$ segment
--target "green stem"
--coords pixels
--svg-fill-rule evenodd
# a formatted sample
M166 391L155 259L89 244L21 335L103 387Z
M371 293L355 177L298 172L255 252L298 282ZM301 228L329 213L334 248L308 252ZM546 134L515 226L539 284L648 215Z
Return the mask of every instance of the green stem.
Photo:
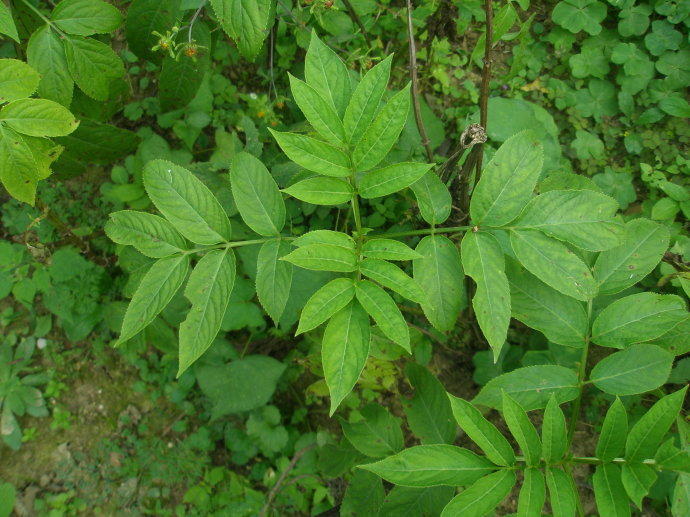
M371 234L371 238L393 238L410 236L421 235L426 235L440 233L455 233L467 231L473 227L469 226L457 226L455 227L436 227L410 231L375 234Z
M36 15L40 18L53 29L64 36L66 36L55 24L42 13L41 13L39 9L33 5L27 0L21 0L23 4L24 4L36 13Z
M356 190L351 200L352 210L357 235L356 244L356 254L359 260L363 243L364 237L362 230L362 226L361 215L358 196ZM354 172L350 178L351 183L354 189L356 187ZM356 280L361 280L361 272L358 268L355 276Z
M189 254L207 251L215 249L240 247L245 246L256 245L275 240L293 240L297 237L280 236L276 237L239 241L225 242L214 245L205 246L186 250L182 253Z
M579 393L573 404L568 429L568 449L572 446L575 428L579 418L583 394L586 383L586 368L591 335L591 324L593 308L593 302L591 298L587 303L587 315L588 329L586 334L583 348L580 359L578 373L578 385Z

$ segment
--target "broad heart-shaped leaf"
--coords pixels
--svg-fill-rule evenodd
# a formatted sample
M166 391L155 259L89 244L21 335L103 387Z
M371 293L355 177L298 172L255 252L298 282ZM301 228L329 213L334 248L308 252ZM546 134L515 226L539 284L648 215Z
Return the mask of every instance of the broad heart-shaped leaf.
M149 162L144 166L143 180L147 193L157 208L186 238L195 243L209 245L231 239L231 227L227 215L218 201L207 187L189 171L168 161L158 159Z
M651 292L643 292L624 297L615 301L602 310L595 320L592 327L592 339L597 345L618 348L624 348L633 343L649 341L662 335L688 316L683 299L675 295L662 295Z
M289 253L292 248L284 241L276 239L265 242L261 247L257 258L256 291L259 301L264 309L272 319L277 326L285 308L289 297L292 283L293 266L279 259Z
M304 246L318 244L336 246L352 251L354 254L356 245L354 239L345 233L329 230L313 230L302 235L293 241L292 244L299 247Z
M504 390L502 393L502 414L511 433L522 451L528 466L534 466L538 465L541 458L542 448L540 439L535 428L524 409L509 395Z
M279 235L285 223L285 205L277 184L262 162L249 153L241 152L234 157L230 170L230 175L233 197L244 222L254 231L260 235L269 236Z
M629 347L624 350L610 355L599 362L591 371L589 380L606 393L622 396L643 393L657 388L667 382L675 356L655 345L645 344L637 344Z
M422 255L405 244L399 241L393 239L379 238L373 238L366 241L362 246L362 253L365 257L369 258L386 260L405 261L422 258Z
M528 468L523 471L524 477L523 482L519 492L517 514L518 517L526 517L541 516L542 510L546 497L545 477L541 470L537 468Z
M435 164L429 164L409 162L403 162L367 172L360 177L357 183L358 192L364 199L370 199L385 196L399 191L409 186L419 180Z
M23 137L11 129L0 124L0 180L10 195L19 200L34 205L36 188L38 182L43 176L31 148Z
M19 99L7 104L0 109L0 121L21 134L38 137L54 137L67 135L77 128L78 122L69 110L56 102L45 99Z
M305 78L307 83L320 93L323 98L333 106L338 115L342 117L350 99L351 91L350 75L348 69L336 53L332 50L319 39L315 31L312 31L311 39L305 60Z
M404 445L402 432L399 421L384 407L375 403L364 406L360 411L363 420L353 423L341 419L341 425L345 436L352 445L360 452L372 458L378 458L397 453L402 449Z
M415 446L377 462L359 466L374 473L393 484L414 487L423 487L447 485L454 486L465 486L494 471L497 467L487 460L466 449L445 444Z
M407 119L410 103L410 83L405 88L393 96L380 111L372 122L367 128L353 150L352 157L353 165L356 171L366 171L375 167L388 153L398 139Z
M540 331L552 342L563 345L578 348L583 347L588 327L588 320L586 311L582 303L551 288L526 270L520 267L516 261L509 259L507 263L507 275L510 287L512 317L531 327Z
M287 188L283 189L284 192L298 199L312 204L327 205L337 205L348 202L353 198L354 191L349 182L338 178L324 177L313 177L295 183Z
M195 367L195 373L201 389L206 396L210 398L213 403L212 418L217 418L229 414L247 411L263 406L269 401L275 390L278 381L285 369L286 365L268 356L256 355L250 355L223 365L207 365Z
M613 248L619 245L625 232L624 226L613 219L618 209L618 203L612 198L603 194L589 190L553 190L535 197L528 204L514 226L539 230L553 237L570 243L580 248L592 251L598 251Z
M450 193L448 189L434 172L429 171L425 174L417 181L409 186L415 195L420 214L425 221L430 224L435 225L443 223L449 217L451 209L452 201Z
M326 101L318 91L306 83L289 74L291 91L298 106L311 126L325 139L330 143L338 145L343 144L345 140L345 134L342 122L339 117L333 106Z
M122 77L125 72L124 66L118 55L107 45L95 39L78 36L69 36L63 39L68 70L74 81L87 96L99 101L106 101L110 94L110 85L113 80Z
M510 240L512 248L520 263L533 274L548 285L564 294L579 300L586 301L595 297L597 293L597 285L588 266L576 255L562 243L534 230L518 230L510 232Z
M82 36L89 36L95 34L109 33L117 29L122 22L123 18L118 8L102 0L63 0L56 5L51 14L51 21L63 31L69 34L74 34Z
M196 265L191 274L185 289L185 295L192 305L186 319L181 323L179 332L180 340L178 377L206 351L218 334L234 285L236 273L236 263L233 250L227 249L212 250L205 254Z
M517 481L515 473L511 470L500 470L478 480L471 486L463 491L448 503L442 512L441 517L465 516L470 517L483 517L496 508L508 495Z
M669 244L670 236L668 229L664 226L644 218L630 220L626 225L626 233L622 243L615 248L600 253L593 268L595 278L600 285L599 290L601 294L615 294L637 283L650 273L660 261Z
M614 517L625 517L631 515L630 507L625 489L621 480L621 471L618 465L611 463L604 463L596 467L592 480L594 489L596 504L600 515L604 515Z
M642 501L658 478L656 471L649 465L638 463L622 464L621 473L621 481L629 498L635 503L638 508L642 509Z
M180 0L170 0L163 2L156 0L133 0L128 6L125 27L125 35L129 49L140 58L146 59L159 64L163 56L162 52L151 50L159 39L153 32L163 34L174 25L178 16L180 5Z
M445 332L452 330L460 313L466 306L466 296L463 270L461 260L456 245L445 236L437 235L425 236L418 244L416 250L423 258L413 260L413 275L419 286L423 286L426 295L421 305L426 317L434 327L440 331Z
M515 455L512 447L502 433L490 422L469 402L448 393L452 412L458 424L471 440L477 444L491 462L497 465L508 466L515 464Z
M425 298L425 293L414 279L410 277L397 266L384 260L366 258L359 263L359 270L363 275L396 292L402 296L415 302L422 302Z
M510 395L527 411L545 408L552 393L554 393L559 404L575 399L579 393L577 375L573 370L562 366L554 365L539 365L520 368L494 378L486 384L472 402L476 404L487 406L496 409L500 409L502 402L502 391L506 391Z
M398 307L391 297L384 290L368 280L362 280L357 282L356 287L356 296L358 301L366 311L374 320L384 335L402 347L411 354L409 331L407 324Z
M345 131L349 142L353 147L357 144L373 120L377 112L388 82L392 59L392 54L367 72L356 87L346 108L343 120Z
M158 216L147 213L127 210L110 213L109 219L104 228L106 234L110 239L119 244L134 246L138 250L145 255L152 258L162 258L181 252L188 248L185 240L175 229L170 222Z
M634 424L628 433L625 448L625 459L630 462L640 462L645 459L654 457L657 448L675 420L683 404L687 386L682 389L660 399Z
M178 255L157 260L142 278L127 308L122 325L118 344L123 343L144 329L167 305L178 290L185 279L189 270L189 255Z
M357 256L354 251L337 245L327 244L309 244L297 248L280 259L306 269L339 272L350 272L355 270L357 266Z
M356 301L352 301L344 308L331 317L324 332L321 354L325 380L331 397L331 402L329 414L331 417L342 401L350 392L356 383L366 363L368 357L370 344L370 324L368 315Z
M531 198L542 169L543 159L543 149L530 131L523 131L511 137L504 142L482 172L481 178L473 193L470 205L470 213L474 225L502 226L516 218Z
M46 25L36 30L31 36L26 49L28 63L40 73L40 81L38 85L38 93L40 97L55 101L67 107L71 104L73 92L74 82L68 70L64 47L58 35L47 25Z
M293 133L275 131L269 128L269 130L281 148L292 161L310 171L333 177L347 177L351 175L350 160L346 153L331 145L307 136Z
M624 449L628 428L628 421L626 409L620 399L616 397L606 414L599 437L596 448L596 457L604 461L610 461L620 455Z
M511 314L510 288L505 273L505 262L503 253L498 242L494 236L485 232L468 231L464 236L461 245L462 262L466 274L473 278L476 284L476 291L472 301L478 322L494 353L494 360L496 360L505 342Z
M542 424L542 457L547 464L552 464L561 460L567 450L567 433L565 417L556 399L555 395L552 394L544 413L544 418Z
M546 481L549 492L549 499L552 510L553 517L575 517L576 513L576 508L578 495L575 490L575 485L571 475L566 473L559 467L550 467L545 469L545 473Z
M11 13L9 9L4 3L0 3L0 33L8 36L18 43L20 42L16 26L12 17Z
M233 39L242 55L249 60L254 60L263 46L264 41L273 22L275 10L275 0L211 0L211 5L224 31Z
M440 381L424 367L415 363L408 363L405 368L407 378L414 390L413 398L405 401L403 405L409 426L414 435L420 438L421 442L425 444L452 443L456 435L456 429L450 404L446 393Z
M322 287L311 296L305 305L302 311L296 335L306 332L315 328L345 307L355 297L355 287L351 278L338 278L331 281Z
M17 59L4 58L0 60L0 99L4 102L9 102L30 97L37 89L41 76L36 70L26 63Z
M555 23L563 27L573 33L577 33L583 30L591 35L596 35L600 33L602 29L600 23L606 16L607 9L605 4L597 0L563 0L558 3L554 9L552 14L552 18Z

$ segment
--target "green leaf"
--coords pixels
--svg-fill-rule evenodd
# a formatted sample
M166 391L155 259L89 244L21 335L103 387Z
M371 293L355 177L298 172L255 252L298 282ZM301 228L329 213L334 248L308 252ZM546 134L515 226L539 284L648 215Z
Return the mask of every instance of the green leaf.
M596 35L600 33L602 29L600 22L606 18L607 9L605 4L596 0L563 0L557 4L552 13L552 21L573 33L577 33L583 30L591 35Z
M241 152L236 155L232 162L230 175L233 197L244 222L254 231L260 235L269 236L279 235L285 223L285 207L283 199L277 184L262 162L249 153Z
M672 513L673 517L682 517L686 515L690 512L690 474L684 473L680 473L677 479L674 489L672 499Z
M517 230L510 233L510 240L512 248L521 264L529 271L549 286L564 294L579 300L586 301L595 297L597 293L597 285L588 266L562 243L534 230Z
M291 242L295 246L305 246L315 244L331 245L341 247L354 253L356 245L354 239L345 233L329 230L316 230L305 233Z
M622 483L628 496L636 505L640 509L642 509L642 501L658 478L657 474L651 466L643 464L627 463L622 465L621 476Z
M379 238L373 238L365 242L362 246L362 254L366 257L374 259L388 260L405 261L422 258L422 255L405 244L399 241L393 239Z
M448 394L452 412L458 424L471 440L477 444L491 462L501 466L512 466L515 462L515 455L512 447L502 433L490 422L469 402Z
M285 309L290 293L292 282L293 269L292 265L278 259L289 253L291 248L286 242L279 240L266 241L261 247L257 259L256 291L259 301L266 312L277 326Z
M502 397L502 414L508 427L523 453L528 466L533 466L538 465L541 458L542 448L541 442L536 430L523 408L503 390ZM550 400L555 400L553 394Z
M146 59L159 64L165 54L151 50L160 38L152 32L163 34L174 26L179 13L180 0L168 0L164 2L157 0L133 0L128 8L125 25L125 35L130 50L140 58Z
M547 464L552 464L556 463L562 459L566 452L568 447L567 440L567 433L565 417L558 403L554 394L552 394L546 407L542 424L542 457Z
M326 143L307 136L291 133L274 131L269 128L269 130L281 148L292 161L310 171L333 177L347 177L352 174L349 157L337 148Z
M321 354L325 380L331 397L329 416L332 416L344 398L348 395L355 385L366 363L368 357L370 344L370 325L368 315L357 302L354 301L332 316L324 332Z
M683 38L681 33L673 28L675 27L666 20L656 20L651 23L652 27L652 31L647 33L644 39L645 45L653 56L660 56L668 50L677 50Z
M11 13L8 7L2 2L0 2L0 33L8 36L18 43L20 42L16 26Z
M502 470L488 475L478 480L471 486L451 500L441 513L442 517L462 516L473 517L481 517L493 511L508 495L517 481L515 473L511 470Z
M625 38L633 36L640 36L644 35L648 28L650 23L649 16L651 13L651 8L647 5L630 5L621 10L619 14L618 30L619 34Z
M598 388L607 393L621 396L638 394L653 390L663 385L667 380L670 374L674 358L672 354L655 345L643 344L635 344L624 350L608 356L595 365L590 374L589 381L594 383Z
M372 473L362 470L356 470L352 476L348 485L340 507L340 515L343 517L356 517L359 515L378 515L381 507L384 501L385 493L381 479Z
M192 305L186 319L181 323L179 332L180 340L178 377L205 352L215 339L220 329L235 282L236 270L236 263L234 254L231 249L210 250L198 262L191 274L185 289L185 295Z
M680 97L670 97L662 99L659 103L659 108L666 113L675 117L690 118L690 104L684 99ZM652 217L656 220L658 218Z
M393 484L412 487L425 487L445 485L458 486L465 486L496 470L496 466L484 458L466 449L445 444L412 446L394 455L374 463L358 466L372 472Z
M423 219L429 224L436 225L443 223L449 217L451 209L452 201L450 193L448 189L434 172L429 171L425 174L417 181L409 186L415 195L420 213Z
M227 414L238 413L252 410L266 405L275 391L277 383L285 369L286 365L268 356L256 355L250 355L223 365L206 365L195 367L195 373L201 390L213 403L212 418L216 419Z
M30 97L37 89L41 76L34 68L20 60L14 59L4 58L0 60L0 103L9 102Z
M334 108L312 87L288 73L292 93L298 106L311 126L325 139L331 143L338 145L345 141L345 134L342 122Z
M86 163L91 163L103 165L110 165L119 161L128 155L135 152L141 140L137 134L131 131L111 125L89 120L82 119L77 130L65 137L60 137L56 141L67 148L69 156Z
M354 168L358 171L366 171L375 167L388 153L398 139L407 119L410 103L410 83L405 88L393 96L380 111L372 122L366 129L357 143L352 154L352 161Z
M582 303L553 289L519 266L517 262L513 260L508 261L507 275L510 287L512 317L531 327L540 331L552 342L571 347L579 348L584 346L586 336L588 329L588 320L586 311Z
M69 110L57 103L46 99L19 99L5 105L0 111L0 121L21 134L38 137L54 137L67 135L77 128L78 122Z
M550 501L553 517L574 517L576 514L576 502L578 497L574 487L574 481L571 476L565 472L560 468L545 468L547 486L549 490Z
M594 321L592 328L592 339L597 345L618 348L625 348L633 343L648 341L661 336L687 317L687 313L683 299L675 295L663 295L651 292L643 292L624 297L613 302L603 309Z
M121 60L111 47L95 39L78 36L68 36L63 40L67 65L69 71L75 83L86 95L98 101L106 101L110 94L110 85L113 80L122 77L125 72L124 66Z
M669 244L670 237L668 229L664 226L646 219L641 218L630 221L626 224L626 235L622 243L617 247L600 253L593 268L596 279L600 286L599 291L604 295L617 293L635 284L644 278L654 269L661 259Z
M395 517L406 514L418 516L426 515L435 516L439 515L443 508L453 496L455 492L454 487L446 486L441 486L422 488L414 488L402 486L394 486L392 490L387 494L383 505L377 517Z
M12 513L15 505L16 491L13 485L9 483L0 483L0 517L9 517Z
M63 0L55 6L50 16L52 22L63 31L69 34L84 36L113 32L121 25L123 18L118 8L102 0Z
M19 200L34 205L37 182L43 177L31 149L23 137L11 129L0 125L0 180L10 195Z
M423 444L453 443L456 435L456 427L448 397L440 381L424 367L415 363L408 363L405 368L407 378L414 390L414 396L409 400L405 401L403 405L409 426L414 435L419 437Z
M157 208L186 238L195 243L210 245L231 239L231 226L226 213L208 188L188 170L165 160L158 159L149 162L144 166L143 180L147 193Z
M476 291L472 301L478 323L491 347L496 361L505 342L511 314L511 305L509 284L505 272L505 261L500 245L494 236L485 232L468 231L463 238L461 245L462 262L465 272L476 282Z
M428 164L409 162L402 162L379 169L373 170L362 175L357 182L357 186L360 196L366 199L370 199L385 196L399 191L409 186L421 178L435 164Z
M623 452L628 431L628 422L627 413L623 404L620 399L617 397L608 410L602 426L602 429L596 447L596 457L604 461L610 461L617 457Z
M356 283L356 295L359 302L366 311L374 320L385 336L399 345L409 353L411 353L409 332L408 327L399 309L391 297L381 288L367 280L363 280Z
M398 419L391 415L385 407L373 403L365 406L359 411L362 417L361 421L353 423L341 420L341 425L345 436L356 449L367 456L377 458L397 453L404 447L402 431Z
M639 462L645 459L654 457L656 450L678 415L682 405L687 390L687 386L682 389L660 399L638 420L628 433L625 448L625 459L629 462Z
M312 270L343 272L349 272L354 271L357 267L357 256L353 250L346 249L340 246L328 244L309 244L300 247L281 258L299 267Z
M658 345L676 356L685 354L690 352L690 314L688 317L682 320L675 325L668 331L660 336L648 342L648 343Z
M355 297L355 288L352 280L348 278L338 278L331 281L322 287L311 296L302 309L301 315L296 335L306 332L315 328L345 307Z
M470 205L470 213L474 225L502 226L515 219L531 198L542 169L543 159L543 149L531 131L522 131L506 140L499 148L484 169L479 182L474 189Z
M506 391L511 396L527 411L546 407L552 392L556 395L559 404L575 399L579 393L577 375L573 370L562 366L554 365L540 365L520 368L491 379L481 390L472 403L486 406L496 409L501 409L502 391Z
M189 255L178 255L173 257L163 258L155 262L142 278L127 308L121 328L118 344L123 343L137 334L147 326L165 308L176 293L185 279L189 270Z
M348 182L338 178L322 177L313 177L295 183L282 191L302 201L314 204L323 205L336 205L349 202L352 198L354 191L352 187Z
M367 258L360 262L359 269L363 275L396 292L406 298L415 302L422 302L425 298L425 294L415 280L410 277L398 267L384 260Z
M618 209L618 203L612 198L603 194L589 190L551 190L532 199L514 226L539 230L552 237L572 244L580 248L592 251L599 251L616 247L621 241L625 232L622 224L612 220Z
M545 477L541 470L534 468L528 468L524 470L524 477L518 499L517 517L528 517L541 516L544 503L546 498Z
M254 60L263 46L263 42L268 34L274 19L275 7L275 0L211 0L211 5L223 29L236 44L241 54L249 60Z
M348 69L338 55L320 40L315 31L312 31L311 38L305 61L305 81L318 92L334 108L338 115L342 117L350 99L351 90L350 75Z
M184 239L167 220L152 214L128 210L123 210L109 214L109 219L104 228L105 232L111 240L119 244L134 246L138 250L145 255L152 258L162 258L181 252L187 248L187 244Z
M33 33L26 48L26 61L41 74L41 79L38 85L38 94L42 97L59 103L68 107L72 102L72 92L74 88L74 83L67 67L67 59L65 55L65 50L59 36L47 25L40 28Z
M444 332L452 330L460 313L466 306L466 297L463 268L458 250L455 244L446 237L439 235L426 236L418 243L416 250L423 258L413 260L413 275L418 285L423 287L425 296L421 305L425 315L434 327L440 331Z
M597 465L592 479L596 503L599 514L614 517L622 517L631 515L630 508L627 497L621 478L620 466L610 463Z
M353 91L352 96L345 111L343 122L347 138L351 146L356 146L366 130L374 119L388 82L392 60L392 56L388 56L382 61L367 72Z

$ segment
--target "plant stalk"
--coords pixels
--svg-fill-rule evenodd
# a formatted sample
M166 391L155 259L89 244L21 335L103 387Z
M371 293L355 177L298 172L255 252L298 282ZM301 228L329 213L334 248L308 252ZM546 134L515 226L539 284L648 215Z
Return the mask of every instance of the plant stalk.
M488 121L488 109L489 87L491 73L493 38L493 11L492 0L484 0L484 8L486 16L485 49L484 56L480 92L480 124L486 132ZM479 144L477 152L478 154L476 165L475 183L479 181L480 177L483 159L483 144Z
M591 332L593 305L593 299L587 301L587 314L588 328L584 343L583 349L581 354L578 372L578 385L579 393L572 407L572 411L568 425L568 449L572 446L574 433L580 414L582 399L585 387L586 369L589 348L591 337Z

